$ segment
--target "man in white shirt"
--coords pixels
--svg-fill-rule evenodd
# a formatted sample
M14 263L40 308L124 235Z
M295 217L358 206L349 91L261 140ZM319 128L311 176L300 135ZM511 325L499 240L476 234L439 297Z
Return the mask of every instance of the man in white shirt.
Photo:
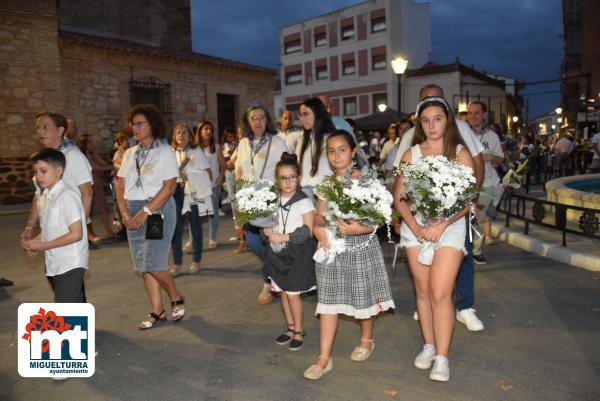
M455 305L457 312L456 316L458 321L466 325L467 329L471 331L480 331L484 329L484 325L478 318L473 307L474 303L474 274L472 254L472 244L469 238L469 224L466 220L467 228L467 232L465 240L465 246L468 253L463 259L457 278L455 290ZM460 135L470 152L474 160L477 185L481 185L483 178L483 167L482 146L476 139L473 133L465 122L456 120ZM405 151L411 147L414 136L414 128L410 128L402 137L396 156L394 166L398 167L401 159ZM429 96L444 97L444 92L440 86L433 84L429 84L420 89L419 96L420 101ZM399 233L399 227L395 229Z
M288 153L294 153L298 143L302 135L302 130L298 129L299 128L293 126L293 113L288 110L284 110L281 116L281 124L280 128L277 133L277 136L284 140L288 149Z
M590 169L592 173L597 172L600 168L600 131L593 136L591 143L591 150L593 154L593 158L589 168Z
M50 112L42 112L36 116L36 130L42 147L59 150L65 155L66 161L66 166L62 178L65 184L71 188L77 190L80 194L85 213L88 219L91 213L92 191L92 187L93 181L91 171L91 167L85 155L70 141L64 136L68 126L66 118L61 114ZM39 218L36 206L37 199L41 192L39 187L36 186L36 191L26 226L21 236L21 245L24 250L24 242L31 239L31 232Z
M488 128L486 124L487 112L487 108L486 104L480 101L472 101L468 107L468 119L469 125L483 148L484 172L484 177L482 186L483 192L479 198L479 202L478 221L483 223L483 238L476 236L473 243L473 261L478 264L484 264L488 262L482 254L482 244L484 240L488 244L492 245L491 232L491 223L494 209L499 195L499 186L500 180L495 167L503 162L504 155L500 141L497 134Z
M558 175L561 177L565 175L572 175L572 155L574 148L573 142L569 139L564 131L560 133L560 139L556 143L554 147L554 151L557 157L558 163Z

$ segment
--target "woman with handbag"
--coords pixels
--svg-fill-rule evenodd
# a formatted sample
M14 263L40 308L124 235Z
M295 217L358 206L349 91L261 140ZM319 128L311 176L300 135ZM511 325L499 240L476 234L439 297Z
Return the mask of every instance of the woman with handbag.
M171 316L174 321L180 321L185 315L184 298L177 289L173 278L168 271L168 253L176 222L175 203L172 196L176 187L176 181L179 173L174 150L160 140L166 136L166 128L164 120L156 106L148 104L132 106L128 115L128 121L133 130L134 137L139 143L125 151L118 174L117 189L117 201L124 225L127 229L129 246L135 271L142 273L145 289L150 301L152 311L138 326L141 331L151 328L156 324L165 321L167 316L162 301L160 291L161 287L166 291L171 302Z
M262 106L252 106L247 109L244 115L242 126L246 137L240 141L237 151L237 158L235 164L236 180L242 179L250 181L264 180L275 183L275 168L283 153L287 151L287 145L281 138L277 137L273 122L267 109ZM244 228L247 246L265 263L265 244L259 228L246 223ZM259 304L267 304L273 301L270 291L270 284L265 272L265 280L258 298Z

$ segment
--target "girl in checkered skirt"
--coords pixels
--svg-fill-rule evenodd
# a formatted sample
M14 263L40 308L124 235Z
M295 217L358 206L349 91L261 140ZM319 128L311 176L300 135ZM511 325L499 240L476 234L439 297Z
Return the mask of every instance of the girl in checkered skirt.
M341 221L337 222L339 232L346 236L346 246L348 250L337 255L331 264L316 263L316 270L318 297L316 313L320 315L320 354L316 363L303 372L306 379L319 379L333 368L331 355L338 324L338 314L344 314L358 319L361 333L359 344L351 354L351 359L358 362L368 359L375 347L373 332L374 328L375 316L384 311L395 307L380 245L376 237L369 239L374 227L362 225L359 221ZM336 130L326 140L326 148L328 159L337 176L343 176L353 165L353 159L356 153L356 143L351 135L343 130ZM329 246L324 218L325 202L318 199L313 230L321 248ZM352 250L359 244L366 244L356 251Z

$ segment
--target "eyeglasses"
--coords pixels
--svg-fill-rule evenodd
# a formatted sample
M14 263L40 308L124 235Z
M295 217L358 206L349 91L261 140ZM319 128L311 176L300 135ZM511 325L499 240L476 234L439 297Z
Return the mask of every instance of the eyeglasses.
M148 123L148 121L139 121L137 122L130 122L129 125L132 128L137 128L141 127L144 123Z
M279 181L289 183L287 182L292 182L297 180L298 179L298 175L292 175L288 176L279 176L278 179Z
M254 121L261 121L265 120L265 116L263 115L259 115L261 116L250 116L250 119Z

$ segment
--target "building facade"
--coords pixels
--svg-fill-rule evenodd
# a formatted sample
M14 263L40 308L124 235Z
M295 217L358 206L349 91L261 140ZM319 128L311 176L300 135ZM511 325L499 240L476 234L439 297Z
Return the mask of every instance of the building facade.
M390 61L398 55L409 60L409 66L420 67L428 61L431 48L430 7L429 3L417 3L412 0L370 0L365 2L282 28L280 36L281 83L283 103L285 108L295 111L302 100L313 96L328 95L332 101L334 115L356 118L370 114L377 110L377 104L384 103L389 107L397 108L398 90L398 79L391 68ZM403 111L411 110L402 106ZM402 92L403 98L409 99Z
M81 133L92 134L97 148L106 154L111 149L114 136L125 123L128 109L133 103L155 103L163 112L170 126L179 121L195 124L199 120L211 120L219 132L226 126L235 126L247 105L261 103L272 109L274 70L192 52L189 0L123 1L81 2L70 0L24 0L17 2L0 2L0 85L3 89L3 100L0 104L0 205L30 202L33 189L30 182L31 174L27 156L39 147L35 131L35 115L44 110L58 111L73 118Z
M563 109L572 134L582 137L589 137L599 129L600 119L600 27L598 20L600 16L600 2L596 0L562 0L563 14L564 52L561 67L562 82L561 87L561 105Z

